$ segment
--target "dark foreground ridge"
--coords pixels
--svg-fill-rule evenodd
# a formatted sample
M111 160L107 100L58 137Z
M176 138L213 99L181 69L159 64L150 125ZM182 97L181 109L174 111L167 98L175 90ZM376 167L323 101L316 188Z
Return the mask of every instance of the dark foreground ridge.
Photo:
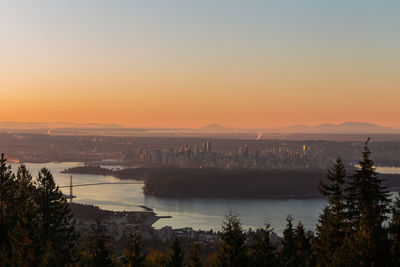
M212 168L194 169L170 168L138 168L119 170L112 170L99 167L89 166L72 168L64 171L65 173L80 174L111 175L121 179L141 180L145 182L144 191L145 194L161 197L205 197L228 198L246 198L295 199L318 198L322 197L318 189L319 180L324 181L326 174L326 170L318 169L302 169L294 170L272 169L268 170L254 169L233 169L229 170ZM395 175L381 174L380 176L385 179L385 186L394 190L400 187L400 175Z
M220 232L206 231L195 231L189 227L178 229L167 227L157 230L151 227L156 216L150 208L135 212L121 212L105 211L91 205L69 204L48 169L42 167L35 180L23 164L14 174L4 155L0 159L0 266L159 266L163 267L176 266L278 266L400 266L400 199L398 194L392 204L392 194L385 188L388 184L375 170L368 146L369 138L365 144L359 169L348 172L342 160L338 158L318 187L327 200L318 221L315 233L306 231L302 223L293 224L293 218L288 216L282 239L277 237L268 223L264 227L246 231L237 216L228 211ZM155 186L172 185L175 178L189 188L196 188L198 180L217 187L223 183L223 190L241 186L238 182L239 177L254 185L279 184L286 186L288 181L303 182L295 185L311 186L308 182L319 175L319 171L293 171L229 170L205 169L200 171L184 169L153 170L135 169L114 173L121 176L130 174L132 178L144 177L147 186L150 180ZM392 175L394 181L399 182L398 177ZM207 179L202 175L210 175L211 179Z

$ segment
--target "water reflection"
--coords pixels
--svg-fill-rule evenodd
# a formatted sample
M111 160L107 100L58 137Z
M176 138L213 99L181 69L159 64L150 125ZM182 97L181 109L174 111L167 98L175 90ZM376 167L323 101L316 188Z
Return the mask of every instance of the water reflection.
M275 228L276 233L281 233L286 223L286 216L290 214L297 220L301 220L307 230L313 230L317 222L319 214L326 202L322 199L300 200L282 200L248 199L190 198L161 198L150 196L145 196L142 191L143 184L112 184L104 185L81 187L74 188L75 202L97 205L104 209L117 210L139 210L141 205L148 206L160 215L171 215L172 219L162 219L155 223L153 227L160 228L169 225L175 228L190 226L196 229L220 229L222 220L229 209L238 214L244 226L254 228L261 227L267 220ZM39 164L29 163L25 165L35 177L41 167L46 167L51 170L58 185L69 185L69 179L70 175L61 173L64 169L83 165L83 163L51 163ZM117 182L121 180L110 176L74 174L72 183L76 184L110 182ZM386 173L400 173L400 168L392 168L382 167L377 170ZM65 194L69 194L69 188L63 188ZM12 164L15 171L18 164Z

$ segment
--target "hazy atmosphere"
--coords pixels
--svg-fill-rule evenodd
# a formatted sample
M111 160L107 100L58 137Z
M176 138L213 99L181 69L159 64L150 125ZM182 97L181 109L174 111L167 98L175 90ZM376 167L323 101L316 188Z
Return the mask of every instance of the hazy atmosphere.
M118 123L130 127L200 127L214 122L230 127L250 127L267 128L300 124L316 125L324 123L341 123L347 121L362 121L400 128L398 113L400 78L399 34L400 22L398 1L342 1L326 2L306 0L284 1L208 1L58 1L3 1L0 10L0 82L2 114L1 120L21 121ZM364 110L365 105L372 105L372 109Z
M4 0L0 5L0 267L48 267L323 267L340 266L385 267L400 266L400 1L344 0L260 0L248 1L226 0L79 0Z

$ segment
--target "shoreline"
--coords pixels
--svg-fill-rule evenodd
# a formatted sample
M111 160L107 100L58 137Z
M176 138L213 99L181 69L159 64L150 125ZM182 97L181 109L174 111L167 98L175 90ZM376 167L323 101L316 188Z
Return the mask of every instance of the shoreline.
M71 212L75 218L81 221L91 222L97 219L118 220L126 220L127 223L134 223L138 225L147 226L152 227L159 219L172 218L172 216L166 216L164 215L160 216L151 209L143 205L139 207L145 210L141 211L118 211L103 209L95 205L79 203L76 203L70 203Z
M112 176L122 181L126 180L143 181L144 185L143 191L144 195L167 199L244 199L294 200L323 199L317 188L320 180L326 179L326 171L319 169L303 170L305 169L293 170L279 170L241 169L234 170L216 169L191 169L169 168L140 168L117 170L113 170L96 166L80 166L64 170L62 173L75 174L88 174L95 175ZM380 174L381 177L386 180L387 187L394 191L400 188L400 174Z

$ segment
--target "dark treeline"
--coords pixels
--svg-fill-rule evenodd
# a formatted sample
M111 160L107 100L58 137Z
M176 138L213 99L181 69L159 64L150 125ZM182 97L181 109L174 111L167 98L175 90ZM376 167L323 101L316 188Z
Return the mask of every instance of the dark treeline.
M56 185L53 177L49 170L45 168L41 169L35 180L23 164L14 175L3 154L0 160L0 261L2 266L64 266L72 263L76 261L76 247L78 236L74 229L74 225L69 207L63 195Z
M75 167L64 171L67 173L71 173L111 175L121 179L134 179L143 180L145 184L144 193L161 197L225 197L230 198L234 197L247 198L316 198L321 196L317 189L319 180L324 175L324 171L320 169L305 169L295 170L273 169L266 170L258 169L230 169L208 168L181 168L173 167L151 168L137 168L117 170L115 171L99 167L91 166Z
M151 168L137 168L117 170L112 170L95 166L81 166L65 170L66 173L106 175L112 175L121 179L131 179L144 180L145 185L143 193L160 197L191 197L246 198L260 198L281 199L294 198L298 199L307 198L320 198L324 195L317 189L322 176L323 183L328 180L324 177L326 171L321 169L229 169L207 168L181 168L173 167ZM380 174L380 178L384 178L384 186L391 188L400 188L400 175L390 174Z
M82 220L88 220L103 219L107 218L116 214L118 214L118 212L111 211L107 210L103 210L98 207L93 205L74 203L70 203L69 206L72 214L74 218Z
M289 215L281 241L272 243L270 239L273 230L268 224L250 234L245 232L237 216L230 213L226 216L219 234L220 239L214 251L204 256L195 242L190 247L184 247L179 239L175 239L168 249L147 249L140 235L133 231L126 241L122 255L114 255L110 239L100 221L93 225L91 230L79 237L74 230L74 224L68 205L47 169L41 169L35 180L22 165L14 175L3 156L0 163L0 261L2 266L400 266L400 200L398 196L392 205L390 195L383 184L383 180L377 174L366 142L359 168L349 175L339 157L329 172L326 179L321 180L318 188L327 199L327 203L320 216L315 235L305 230L301 222L295 223Z

